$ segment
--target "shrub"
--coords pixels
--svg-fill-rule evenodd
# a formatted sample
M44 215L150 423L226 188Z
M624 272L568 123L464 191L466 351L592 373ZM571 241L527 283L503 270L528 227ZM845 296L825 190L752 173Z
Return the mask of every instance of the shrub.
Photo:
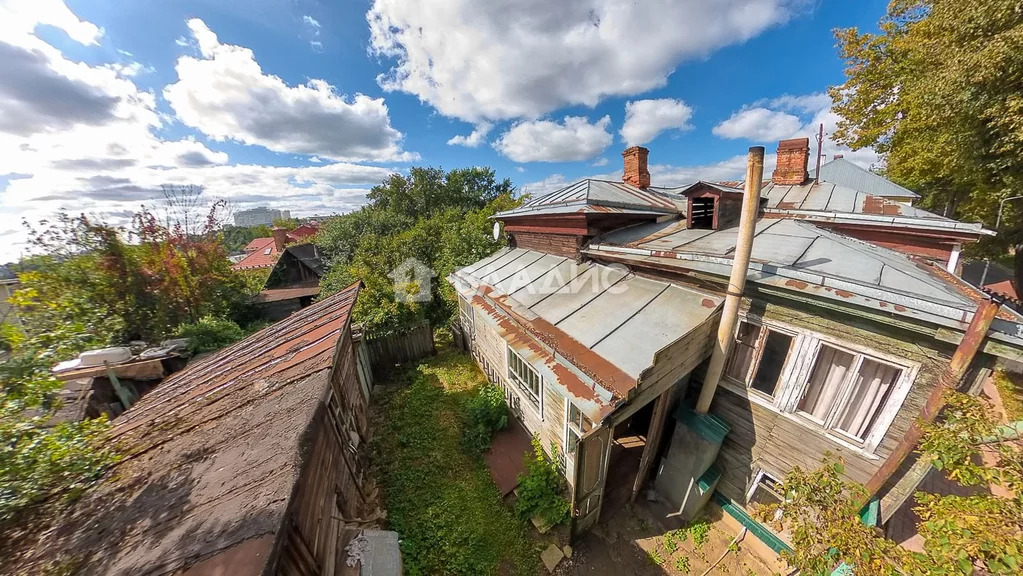
M177 331L177 337L189 338L188 353L195 354L220 349L243 338L246 334L235 322L210 316L204 316L199 321L189 324L182 324Z
M547 456L538 437L532 439L533 454L527 457L525 464L526 472L519 476L518 499L516 503L516 511L522 518L538 517L545 523L552 526L568 520L571 504L561 495L564 487L564 482L555 462ZM557 449L552 446L555 458L557 458Z
M471 454L478 455L486 451L489 447L494 433L505 428L508 423L508 415L504 395L501 389L495 386L487 384L481 387L476 395L469 402L467 408L468 421L463 431L462 441L464 449Z

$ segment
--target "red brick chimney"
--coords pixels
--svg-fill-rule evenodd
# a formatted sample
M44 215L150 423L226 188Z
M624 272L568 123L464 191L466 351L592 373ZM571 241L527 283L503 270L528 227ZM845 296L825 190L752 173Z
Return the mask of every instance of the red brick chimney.
M287 231L285 228L276 226L272 228L274 243L277 253L280 253L284 251L287 237Z
M625 150L622 154L624 161L624 167L623 182L644 189L650 186L651 181L650 174L648 170L648 159L649 149L638 146L633 146Z
M779 185L797 185L802 184L810 178L807 167L810 151L808 138L796 138L780 141L777 150L777 165L772 175L772 181Z

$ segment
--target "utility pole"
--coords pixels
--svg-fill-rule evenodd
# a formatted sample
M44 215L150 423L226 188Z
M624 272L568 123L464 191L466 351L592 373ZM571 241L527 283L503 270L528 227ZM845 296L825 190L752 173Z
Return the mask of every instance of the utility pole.
M814 183L818 185L820 178L820 174L822 154L822 147L824 136L823 127L824 127L822 122L819 126L819 132L816 138L818 146L816 161L816 165Z

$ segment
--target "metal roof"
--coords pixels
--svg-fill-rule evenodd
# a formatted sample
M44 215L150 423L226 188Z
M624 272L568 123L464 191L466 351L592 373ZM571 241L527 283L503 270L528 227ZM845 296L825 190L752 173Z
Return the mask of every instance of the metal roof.
M790 290L809 291L820 297L858 304L945 325L969 322L983 293L938 267L892 250L842 235L801 220L761 218L756 224L748 281L778 286ZM594 240L585 252L591 256L616 255L615 259L626 263L667 265L729 277L737 236L737 228L714 231L686 229L684 220L639 225L606 234ZM1014 338L1023 338L1022 316L1004 309L998 318L1009 323L1000 328Z
M873 196L852 188L828 182L815 183L811 181L801 185L781 185L770 183L762 188L761 196L766 199L765 213L781 216L791 216L825 221L896 227L914 228L923 230L950 231L978 235L994 235L991 231L984 230L981 223L963 223L899 202L878 196Z
M822 181L828 182L857 190L873 196L885 197L919 199L920 195L850 161L843 158L836 158L822 165L820 172ZM811 179L815 176L816 172L815 170L811 172Z
M608 210L593 210L597 207L630 210L634 213L667 214L676 214L684 211L686 205L678 197L665 193L667 189L653 188L642 189L622 182L586 179L574 183L561 189L539 197L531 199L519 208L499 213L494 217L501 218L521 215L562 214L568 212L604 212ZM566 206L573 208L565 211Z
M457 271L450 277L462 293L482 292L497 304L535 325L541 324L558 339L559 348L568 349L576 345L599 356L628 376L631 382L619 383L613 394L623 397L633 388L644 371L653 365L655 354L699 326L715 312L722 301L720 297L669 283L636 276L619 266L605 266L522 249L504 249L487 258Z
M261 574L272 551L308 452L308 437L327 392L336 349L346 329L360 287L358 283L174 374L119 417L110 433L128 452L105 479L81 496L63 518L60 529L19 563L21 570L32 572L29 566L66 556L82 560L76 574L134 575L179 573L210 574L216 571L205 559L221 556L232 574Z

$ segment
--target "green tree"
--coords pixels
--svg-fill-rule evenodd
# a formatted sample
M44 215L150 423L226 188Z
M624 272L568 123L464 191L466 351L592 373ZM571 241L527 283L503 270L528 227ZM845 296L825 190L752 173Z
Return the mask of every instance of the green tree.
M270 227L265 225L259 225L250 227L234 226L224 226L221 232L221 241L227 253L232 254L241 253L245 247L254 239L272 237L272 231Z
M835 111L842 117L835 138L855 149L872 146L881 154L888 177L922 193L924 206L968 221L982 221L993 228L1000 199L1018 194L1023 182L1023 155L1018 154L1023 144L1023 18L1016 0L892 0L877 33L861 33L856 28L836 30L840 54L846 61L847 83L830 89ZM979 247L981 254L1004 254L1008 246L1016 246L1016 281L1023 280L1023 209L1009 204L998 238L984 241Z
M843 480L841 463L829 462L816 471L793 470L783 481L784 504L764 507L758 516L775 524L775 529L789 528L794 551L787 560L806 574L827 574L841 561L855 567L857 574L967 575L978 573L1003 575L1019 574L1023 565L1023 451L1019 436L999 428L990 407L980 399L955 392L949 392L941 421L928 424L919 449L922 456L957 483L980 488L975 495L961 496L917 493L915 512L922 518L917 530L923 538L923 552L912 552L900 547L860 521L859 512L866 496L863 487ZM1006 497L988 490L989 485L1003 488L1010 494ZM987 463L977 458L983 453Z
M370 204L357 211L329 220L318 233L317 242L328 264L328 271L321 281L324 294L332 293L358 280L366 283L355 309L354 317L372 331L393 331L426 319L437 325L448 322L454 310L454 293L443 279L452 271L488 255L505 243L492 237L492 214L517 206L510 182L497 180L492 169L473 168L445 171L435 168L412 168L408 175L394 174L369 192ZM414 258L431 268L436 273L427 302L401 302L395 298L394 280L387 275L409 258ZM407 286L406 292L418 292L418 286Z

